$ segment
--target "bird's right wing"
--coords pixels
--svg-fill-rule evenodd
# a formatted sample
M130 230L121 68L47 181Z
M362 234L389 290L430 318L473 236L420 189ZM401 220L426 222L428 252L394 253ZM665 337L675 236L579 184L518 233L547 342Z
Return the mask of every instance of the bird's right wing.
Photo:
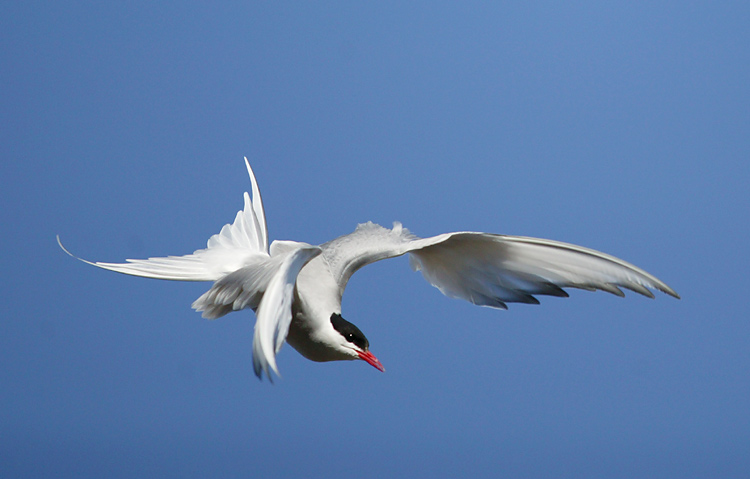
M145 259L127 259L125 263L92 262L76 257L65 248L58 237L59 246L71 256L93 266L125 274L158 279L189 281L215 281L232 272L249 265L261 262L269 257L267 228L262 201L255 177L246 157L246 165L252 184L253 200L244 192L244 209L238 212L233 223L225 225L218 234L214 235L208 240L206 248L184 256L157 257Z
M576 288L588 290L603 290L619 296L624 295L619 286L653 298L649 288L659 290L675 297L679 297L675 291L654 276L639 268L616 257L583 247L551 240L473 232L448 233L429 238L419 239L397 224L390 230L371 223L359 225L353 233L343 236L323 245L324 255L339 286L342 294L348 280L359 268L376 261L409 253L412 267L421 271L426 280L447 296L466 300L478 305L505 309L508 302L539 303L533 295L568 296L563 288Z
M649 297L655 297L648 288L658 290L677 298L678 294L666 284L646 271L618 258L595 250L553 240L472 232L458 232L415 241L408 245L412 267L416 270L421 270L425 279L447 296L463 299L478 305L505 309L508 302L539 304L534 295L569 296L562 288L575 288L593 291L600 290L624 297L621 287Z

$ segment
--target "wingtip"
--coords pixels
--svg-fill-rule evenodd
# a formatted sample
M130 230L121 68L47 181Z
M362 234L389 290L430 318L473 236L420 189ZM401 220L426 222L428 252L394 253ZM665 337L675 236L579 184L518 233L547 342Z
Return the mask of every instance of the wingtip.
M651 287L677 299L681 299L680 295L677 292L662 281L656 279L656 283Z
M256 376L262 383L264 374L268 377L270 382L273 383L273 380L268 370L267 364L263 364L254 354L253 359L253 366L254 372Z
M663 292L679 300L681 299L681 296L675 291L671 288L667 287L664 289L662 289Z
M275 384L273 376L270 371L266 368L255 369L255 374L258 379L262 382L264 378L264 373L271 385ZM280 379L281 375L277 373L277 375Z
M279 379L281 376L275 360L275 355L266 355L262 342L256 331L253 340L253 366L255 375L262 381L264 373L271 383L274 383L271 371L273 371Z
M261 369L254 371L259 380L263 380L264 373L271 384L275 384L273 374L270 372L273 371L278 378L282 378L277 368L273 365L269 368L269 364L263 364Z

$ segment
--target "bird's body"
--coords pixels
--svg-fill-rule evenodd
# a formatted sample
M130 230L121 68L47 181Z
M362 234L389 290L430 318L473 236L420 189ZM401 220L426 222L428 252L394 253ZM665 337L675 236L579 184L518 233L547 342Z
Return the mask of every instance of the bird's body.
M257 315L253 344L253 360L256 374L278 372L275 356L285 341L305 357L313 361L364 360L382 371L383 367L371 352L364 334L341 316L341 301L348 279L360 268L378 260L409 254L413 269L421 270L426 280L448 296L467 300L477 305L506 309L508 302L539 304L534 295L566 296L565 287L607 291L622 297L621 287L652 297L651 288L679 297L671 288L650 274L622 260L590 249L550 240L472 232L449 233L429 238L418 238L396 222L391 230L372 223L359 224L355 231L318 246L292 241L275 241L269 245L264 211L256 180L246 159L246 165L252 182L253 200L245 192L245 208L237 214L234 222L209 239L207 248L186 256L130 260L126 263L84 262L112 271L151 278L190 281L214 281L214 285L192 304L206 318L215 319L232 311L251 308Z

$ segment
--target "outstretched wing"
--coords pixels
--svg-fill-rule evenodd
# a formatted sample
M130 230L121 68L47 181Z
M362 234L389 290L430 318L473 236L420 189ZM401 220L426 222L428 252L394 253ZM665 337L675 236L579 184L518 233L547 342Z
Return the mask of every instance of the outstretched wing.
M232 272L244 267L261 262L269 257L267 228L261 196L251 167L245 157L246 166L252 182L253 199L244 192L244 209L238 212L233 223L225 225L218 234L214 235L208 240L207 247L196 251L190 255L161 257L142 259L127 259L125 263L92 262L76 257L65 248L58 237L59 246L68 254L88 264L120 273L158 279L189 281L215 281Z
M593 291L601 290L620 296L625 296L620 287L654 298L649 288L661 291L679 299L676 292L657 278L645 271L616 257L583 247L551 240L523 237L464 232L444 235L424 240L424 247L417 240L411 253L412 266L423 273L425 279L448 296L464 299L478 305L506 309L506 302L539 304L534 295L568 296L562 288L570 287Z
M591 249L552 240L471 232L450 233L420 240L397 224L390 230L371 223L359 226L354 232L323 245L324 253L339 284L342 294L349 277L361 267L372 262L409 253L413 269L422 271L424 278L447 296L466 300L478 305L507 309L506 303L515 302L539 304L534 295L568 296L563 288L576 288L588 290L603 290L619 296L624 295L620 287L651 297L651 288L679 298L676 292L654 276L639 268L618 258Z

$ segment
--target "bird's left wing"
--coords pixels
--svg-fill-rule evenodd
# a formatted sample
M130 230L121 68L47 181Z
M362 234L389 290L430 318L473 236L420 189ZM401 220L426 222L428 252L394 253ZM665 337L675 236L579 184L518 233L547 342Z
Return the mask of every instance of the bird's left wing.
M292 318L292 311L291 307L294 297L294 289L297 277L302 267L321 252L321 248L303 243L275 241L275 245L282 246L286 251L273 258L280 258L280 262L268 284L257 308L255 329L253 343L253 361L255 374L261 379L263 371L271 380L270 369L279 375L275 357L286 339Z
M449 233L425 239L418 238L397 224L390 230L371 223L360 225L353 233L343 236L323 245L324 253L342 293L351 275L363 266L376 261L409 253L412 266L415 270L421 270L425 279L447 296L466 300L478 305L506 309L507 302L538 303L534 295L568 296L562 288L569 287L590 290L603 290L622 297L620 286L653 298L649 288L659 290L675 297L679 297L675 291L651 274L618 258L590 249L553 240L472 232Z

